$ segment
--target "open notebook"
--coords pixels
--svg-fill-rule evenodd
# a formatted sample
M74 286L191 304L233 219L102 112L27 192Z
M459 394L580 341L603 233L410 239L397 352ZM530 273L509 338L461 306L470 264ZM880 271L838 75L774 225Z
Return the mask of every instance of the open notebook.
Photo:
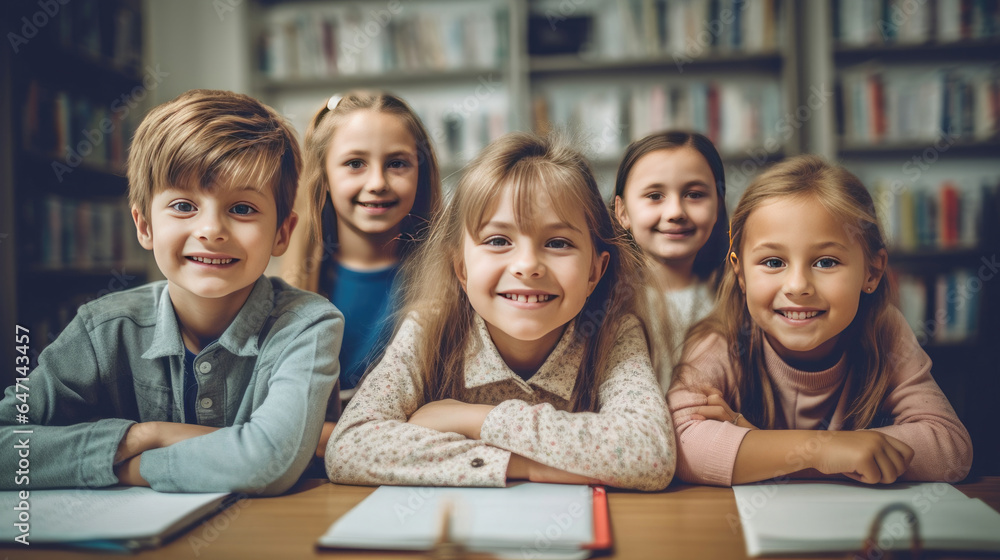
M0 540L11 545L28 528L26 540L32 545L43 544L57 544L90 548L132 550L158 546L187 527L227 505L228 493L205 493L195 494L163 493L140 487L115 487L103 489L71 489L31 490L25 507L16 491L0 491ZM27 527L17 527L26 520Z
M382 486L333 524L317 543L321 548L430 551L440 541L445 524L449 525L450 540L473 552L484 552L500 557L535 558L585 558L596 550L607 550L612 547L606 496L603 488L575 485L521 483L502 488L450 488Z
M876 514L888 504L903 503L917 515L923 549L1000 552L1000 514L980 500L969 498L951 485L943 483L896 484L888 486L866 486L845 482L791 482L783 484L760 484L733 486L748 555L753 556L794 553L825 552L852 552L861 550ZM884 550L907 550L910 546L910 526L903 512L893 512L884 519L877 545Z

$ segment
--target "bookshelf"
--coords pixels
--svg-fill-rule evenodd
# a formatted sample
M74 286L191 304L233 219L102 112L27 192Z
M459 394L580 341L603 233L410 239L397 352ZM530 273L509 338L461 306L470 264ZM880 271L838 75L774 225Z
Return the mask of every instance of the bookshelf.
M883 0L833 0L815 8L827 22L825 64L838 86L833 125L823 132L836 157L871 188L890 239L890 265L904 315L934 363L933 373L972 435L976 456L974 474L1000 473L1000 454L989 426L1000 384L997 374L1000 292L994 263L1000 243L998 188L1000 181L1000 57L1000 3L945 0L902 4Z
M1000 21L994 3L963 0L903 3L886 0L626 0L618 2L591 0L415 0L406 4L256 0L251 2L247 46L260 54L275 30L340 18L350 22L347 39L372 22L382 26L369 38L386 41L372 66L332 71L328 62L322 72L275 75L258 55L253 90L293 120L300 132L317 107L334 92L355 87L385 88L399 93L414 105L434 138L447 176L454 173L494 135L511 130L564 129L590 157L603 190L609 194L623 148L632 140L661 127L694 128L712 136L726 163L729 206L733 205L751 179L770 163L798 153L817 153L846 165L876 193L890 193L879 209L896 217L890 260L897 283L902 281L903 301L916 327L936 318L941 289L969 301L961 328L922 339L934 362L934 375L975 437L977 472L1000 473L1000 457L986 430L998 387L1000 280L983 281L981 288L960 292L959 285L976 287L979 271L1000 246L996 189L1000 179L998 124L976 115L988 102L916 111L924 129L914 129L914 110L899 109L899 100L927 88L927 76L937 80L926 97L957 99L996 87ZM422 33L410 20L458 12L468 6L496 21L497 52L491 63L433 64L434 57L400 66L403 30ZM845 85L861 92L888 91L896 104L876 112L863 104L844 104ZM925 241L903 243L902 211L906 207L914 224L913 198L922 198ZM933 125L947 115L956 128L943 144ZM497 88L486 100L474 96L485 75ZM471 99L479 106L449 119L456 106ZM376 11L399 7L388 20ZM957 231L971 216L975 227ZM945 322L960 323L953 309ZM956 191L943 199L944 184ZM917 12L895 14L913 4Z
M735 201L750 177L763 165L800 151L798 126L783 127L784 119L799 94L794 69L798 61L792 41L796 4L782 0L735 0L682 2L659 0L609 3L582 1L571 3L542 0L529 2L528 72L534 130L543 131L553 128L567 129L590 156L605 194L610 195L618 162L628 142L664 128L686 128L705 133L716 143L732 177L730 202Z
M15 324L30 329L31 352L35 357L71 320L80 304L109 293L144 284L149 258L137 243L126 201L127 183L123 173L128 142L140 118L149 78L142 64L142 3L138 0L82 0L70 3L6 2L0 12L5 27L18 35L4 54L0 116L5 137L0 146L3 218L0 252L4 265L0 274L3 284L3 323L12 329Z
M722 0L687 2L653 0L607 3L594 0L477 0L470 2L423 0L408 3L360 4L353 2L282 2L261 0L251 3L249 46L257 52L254 92L289 117L301 132L315 109L333 92L360 87L389 89L403 95L414 106L434 138L445 176L452 175L490 140L510 130L546 130L555 122L576 140L592 158L605 192L610 192L615 167L627 143L657 128L672 126L699 129L717 138L725 158L735 169L749 160L754 168L799 150L798 126L777 130L797 92L794 77L795 51L787 37L795 15L795 2L778 0ZM733 116L746 109L756 115L752 122ZM672 110L660 111L652 106L662 100Z
M523 42L523 1L514 0L476 0L469 2L429 0L364 4L355 2L280 2L261 0L250 4L249 46L257 54L252 87L258 96L287 116L302 134L310 118L331 94L357 88L385 89L402 95L419 114L434 142L445 182L491 140L511 130L522 128L520 103L525 85L524 60L518 49Z

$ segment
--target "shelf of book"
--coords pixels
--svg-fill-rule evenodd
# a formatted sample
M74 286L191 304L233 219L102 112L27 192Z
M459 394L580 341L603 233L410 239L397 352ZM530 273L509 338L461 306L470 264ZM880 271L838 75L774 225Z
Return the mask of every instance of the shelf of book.
M681 53L673 55L618 59L600 59L577 54L563 55L531 56L529 60L529 71L535 75L560 75L580 73L598 72L614 74L619 73L646 72L662 74L680 74L687 71L702 72L725 72L780 73L784 59L779 51L747 52L715 53L694 58L690 58Z
M485 76L490 80L502 80L506 72L504 68L484 67L428 72L413 70L371 74L336 74L322 77L278 79L263 77L258 79L256 86L261 91L270 93L279 92L299 92L307 90L341 91L357 88L385 88L416 85L426 85L430 84L445 85L449 83L474 81Z
M834 47L833 56L837 64L856 64L871 61L890 63L911 63L982 62L995 62L998 57L997 53L1000 49L1000 39L992 38L988 39L973 39L960 41L895 44L868 46L838 45Z
M848 141L841 138L838 142L838 154L844 159L881 159L891 157L907 157L921 154L927 150L939 152L947 152L955 156L970 157L994 157L1000 153L1000 139L985 140L981 141L940 138L936 140L903 142L897 141L874 144Z
M0 271L5 289L17 294L8 319L30 329L33 353L39 353L72 318L79 304L116 290L136 286L145 281L148 257L136 240L125 200L127 184L123 171L128 141L139 119L147 89L142 73L142 3L138 0L81 0L70 3L52 3L59 13L40 12L37 2L21 0L5 3L0 12L4 22L29 22L38 27L16 45L0 95L9 100L7 115L11 141L0 148L12 164L2 186L16 212L4 234L13 251L13 264ZM42 26L36 13L47 15Z
M811 6L813 18L822 20L827 45L820 64L837 83L833 125L823 131L834 156L863 179L872 191L889 241L890 280L896 284L901 310L933 361L934 376L972 435L976 456L974 472L1000 472L1000 455L991 430L980 428L986 410L992 408L997 382L981 375L1000 361L1000 345L996 345L1000 310L996 257L1000 236L997 190L1000 186L1000 100L1000 56L1000 3L959 0L902 3L894 0L834 0Z

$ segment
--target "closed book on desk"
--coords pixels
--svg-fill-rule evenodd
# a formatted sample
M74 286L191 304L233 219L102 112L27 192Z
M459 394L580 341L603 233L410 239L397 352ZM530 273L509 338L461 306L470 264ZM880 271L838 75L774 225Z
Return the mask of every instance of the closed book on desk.
M953 486L943 483L902 483L886 486L863 486L859 484L832 482L814 483L791 482L783 484L761 484L733 486L748 556L832 552L855 552L862 549L876 514L891 504L904 504L917 515L922 548L935 550L1000 552L1000 514L980 500L967 497ZM903 512L893 512L884 518L876 545L883 550L908 550L911 545L911 528Z
M17 491L0 491L0 542L7 543L26 542L32 545L57 545L128 551L159 546L181 531L228 504L228 493L200 493L196 494L164 493L141 487L115 487L103 489L70 489L30 490L25 498Z
M595 550L609 550L612 545L605 490L601 487L553 484L521 483L502 488L455 488L382 486L333 524L317 543L320 548L430 551L440 544L444 527L448 526L449 541L470 551L504 557L531 558L586 558Z

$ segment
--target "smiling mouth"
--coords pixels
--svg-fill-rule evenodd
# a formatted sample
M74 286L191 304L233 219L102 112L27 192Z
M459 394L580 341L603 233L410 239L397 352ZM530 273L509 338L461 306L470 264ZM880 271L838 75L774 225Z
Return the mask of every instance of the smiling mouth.
M548 294L534 295L526 295L516 294L500 293L501 296L507 299L521 303L543 303L555 298L556 296Z
M192 256L188 256L187 259L204 264L221 265L229 264L236 261L240 259L228 258L217 259Z
M380 209L389 208L395 206L399 201L392 201L390 202L358 202L358 204L366 208Z
M803 320L812 318L826 312L824 311L807 311L803 312L795 311L789 311L775 310L775 312L789 319L796 320Z

